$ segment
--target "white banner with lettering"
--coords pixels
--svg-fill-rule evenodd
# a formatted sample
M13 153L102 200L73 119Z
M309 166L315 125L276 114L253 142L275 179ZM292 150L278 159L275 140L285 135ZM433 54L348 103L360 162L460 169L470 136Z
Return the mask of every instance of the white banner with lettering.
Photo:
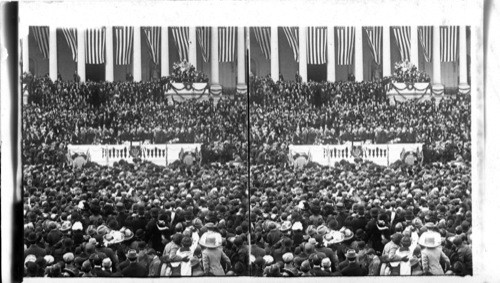
M289 161L299 158L305 159L309 162L313 162L325 166L334 166L335 162L345 160L352 163L357 158L371 161L378 165L387 166L399 160L404 160L409 157L415 156L421 158L422 148L423 144L362 144L358 145L349 143L342 145L289 145Z

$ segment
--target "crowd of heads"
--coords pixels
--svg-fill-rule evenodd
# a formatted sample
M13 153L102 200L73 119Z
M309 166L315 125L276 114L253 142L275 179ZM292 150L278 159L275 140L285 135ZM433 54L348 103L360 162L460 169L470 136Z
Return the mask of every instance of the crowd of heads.
M470 96L460 96L442 99L438 105L433 101L420 102L411 100L393 105L388 102L385 92L387 81L381 80L366 82L353 82L349 81L337 82L308 83L273 81L268 77L252 77L250 86L250 132L252 144L252 152L251 159L257 163L282 157L286 153L289 144L341 144L355 140L382 144L387 143L424 143L426 147L426 159L430 161L438 155L447 161L458 156L465 160L470 160L471 132L471 111Z
M441 274L472 275L471 233L472 221L471 203L470 132L470 98L460 96L444 99L439 103L410 101L391 105L385 96L386 81L360 82L310 83L273 81L269 78L254 77L251 81L250 101L251 157L250 221L253 225L251 247L252 275L257 276L283 277L312 276L436 275ZM423 143L427 150L453 147L451 156L424 156L424 161L409 165L400 161L388 167L379 166L368 161L357 160L354 164L342 161L329 168L310 163L302 168L293 168L286 162L289 144L340 144L353 140L369 141L373 143Z
M446 274L472 275L472 222L470 148L470 98L457 96L439 102L407 102L390 105L386 98L386 81L318 83L274 82L268 78L251 77L247 118L247 97L212 101L168 102L160 82L52 82L46 78L35 78L29 82L29 104L23 107L23 178L24 198L25 276L72 277L115 277L236 275L277 277L319 276L410 275ZM385 168L364 160L351 163L340 161L330 168L312 164L303 168L292 168L286 163L289 144L341 144L352 140L369 140L373 143L421 143L438 157L413 165L398 163ZM188 167L177 163L165 167L138 160L131 163L120 161L108 167L91 163L76 171L64 162L68 144L119 144L130 140L140 140L155 143L202 143L205 162ZM251 166L233 166L228 160L248 160Z

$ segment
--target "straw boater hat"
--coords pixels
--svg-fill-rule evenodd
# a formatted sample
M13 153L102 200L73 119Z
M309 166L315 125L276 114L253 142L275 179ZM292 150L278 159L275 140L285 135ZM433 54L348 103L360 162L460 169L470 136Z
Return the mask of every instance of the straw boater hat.
M206 248L216 248L220 247L220 243L217 243L217 238L215 234L211 234L206 237L202 237L199 242L200 245Z
M420 237L418 243L422 246L428 248L435 248L441 245L441 235L438 233L431 231L425 231Z

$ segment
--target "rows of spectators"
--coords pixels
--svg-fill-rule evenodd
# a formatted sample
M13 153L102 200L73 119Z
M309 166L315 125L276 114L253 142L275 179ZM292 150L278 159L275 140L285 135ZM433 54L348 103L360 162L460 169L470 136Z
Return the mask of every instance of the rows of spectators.
M252 78L250 90L250 136L247 138L247 98L223 99L219 103L192 101L169 104L158 82L90 83L57 82L35 77L30 83L30 104L23 108L23 164L25 253L25 275L32 277L115 277L237 275L266 276L328 276L472 274L472 235L470 145L470 98L459 97L442 100L439 104L407 102L391 106L385 98L385 81L320 83L273 82L268 78ZM393 142L423 142L427 147L443 153L434 160L428 158L424 164L406 165L400 163L386 168L367 162L348 163L343 161L330 168L311 164L295 171L283 164L289 144L343 143L354 139L380 143ZM119 143L132 139L154 142L201 142L208 159L220 162L199 164L186 168L177 164L161 167L138 160L131 164L121 161L108 168L91 163L76 172L64 163L66 144ZM246 166L237 167L224 163L236 157L251 161L250 176ZM463 161L449 165L448 160ZM250 144L250 157L245 155Z
M251 79L250 98L251 159L250 221L253 225L251 247L252 276L275 277L318 276L447 275L472 275L472 233L470 147L470 98L462 97L444 99L439 103L409 101L391 106L385 95L386 81L363 82L307 83L277 81L256 77ZM382 167L366 161L357 161L353 164L342 161L331 167L323 167L311 162L302 168L292 168L286 164L289 144L341 144L354 140L369 141L373 143L425 143L424 162L412 165L398 162L388 167Z
M343 82L304 83L279 81L275 82L268 77L252 77L250 85L250 124L252 147L251 161L259 162L279 158L281 148L286 152L289 144L341 144L355 140L376 143L424 143L426 147L426 160L431 161L449 161L459 156L465 160L470 160L471 132L471 110L470 97L459 96L442 99L437 105L434 101L417 102L411 100L393 105L389 103L385 95L386 81L360 82L347 81Z

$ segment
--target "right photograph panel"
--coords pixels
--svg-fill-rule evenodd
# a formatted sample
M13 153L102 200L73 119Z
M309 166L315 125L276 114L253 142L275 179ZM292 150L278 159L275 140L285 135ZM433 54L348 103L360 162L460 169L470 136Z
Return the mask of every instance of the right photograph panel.
M452 26L406 26L388 25L380 26L359 25L353 26L264 26L249 28L249 82L250 178L251 276L283 277L314 276L454 275L458 276L473 275L472 247L471 114L471 59L477 51L471 50L471 27L466 25Z

